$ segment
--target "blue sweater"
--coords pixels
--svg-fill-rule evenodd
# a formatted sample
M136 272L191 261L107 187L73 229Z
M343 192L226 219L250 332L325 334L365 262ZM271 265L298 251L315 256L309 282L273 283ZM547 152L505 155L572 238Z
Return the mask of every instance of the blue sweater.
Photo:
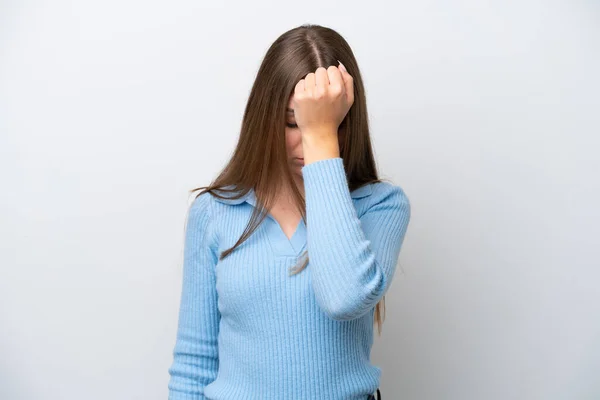
M366 399L379 387L381 369L369 362L374 332L374 307L390 287L410 217L410 203L401 187L385 182L371 183L350 193L342 157L313 161L302 168L306 207L306 225L302 219L290 240L270 214L250 237L224 260L218 260L219 253L235 244L247 224L256 200L253 189L240 199L219 199L207 193L194 199L187 218L184 252L183 280L177 333L168 387L170 400L311 400L324 399L333 400ZM287 271L307 248L309 257L307 268L294 276Z

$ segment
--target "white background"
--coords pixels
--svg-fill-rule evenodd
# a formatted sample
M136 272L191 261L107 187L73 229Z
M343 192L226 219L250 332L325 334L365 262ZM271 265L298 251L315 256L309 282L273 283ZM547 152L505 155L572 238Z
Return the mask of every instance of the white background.
M0 371L0 399L67 399L166 399L180 292L184 219L190 189L207 184L226 162L236 143L245 102L264 52L280 34L307 21L334 28L348 40L359 62L366 86L373 140L381 175L403 187L412 202L412 218L399 262L405 273L398 273L388 295L383 335L374 343L373 362L383 369L381 389L385 399L419 400L600 399L600 155L600 77L600 5L594 1L463 1L229 2L219 5L196 1L5 1L0 2Z

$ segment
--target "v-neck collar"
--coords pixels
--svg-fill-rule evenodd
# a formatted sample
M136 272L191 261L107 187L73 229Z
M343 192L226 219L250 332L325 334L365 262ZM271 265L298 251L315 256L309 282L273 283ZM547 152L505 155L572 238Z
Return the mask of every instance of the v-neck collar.
M304 249L307 242L306 227L303 220L301 218L291 238L288 238L278 222L269 214L266 219L267 223L266 227L267 233L273 252L278 255L287 256L299 256Z
M266 232L273 251L276 255L298 257L305 249L307 242L307 231L305 223L303 219L300 220L291 238L287 237L277 220L268 213L266 220ZM219 191L219 194L227 198L220 198L214 197L216 201L230 205L238 205L244 203L250 204L254 207L258 206L254 188L251 188L247 193L239 198L235 199L227 193ZM367 184L351 192L350 194L353 199L365 197L372 193L372 184ZM232 185L226 187L231 189Z

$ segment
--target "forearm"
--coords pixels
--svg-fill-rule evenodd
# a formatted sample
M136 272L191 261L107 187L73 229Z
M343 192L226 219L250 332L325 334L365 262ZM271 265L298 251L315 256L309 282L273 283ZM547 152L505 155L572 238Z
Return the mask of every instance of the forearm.
M375 306L390 285L410 215L410 206L407 198L400 187L384 183L378 185L369 199L367 210L359 217L350 194L346 178L342 159L338 157L327 160L321 160L303 168L306 201L309 261L312 271L312 281L318 303L325 312L335 319L351 319L359 317Z
M302 138L303 154L305 165L307 165L318 160L340 157L339 141L338 140L337 132L327 128L316 130L302 133Z

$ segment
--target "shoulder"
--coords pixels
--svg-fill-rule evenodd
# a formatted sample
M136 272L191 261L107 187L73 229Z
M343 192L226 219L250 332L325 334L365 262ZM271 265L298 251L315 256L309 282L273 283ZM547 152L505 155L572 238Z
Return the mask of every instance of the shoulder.
M185 225L185 250L188 257L197 257L201 254L210 254L214 263L218 262L218 248L212 214L213 202L212 196L208 193L203 193L194 197L188 209Z
M190 214L194 214L198 216L203 216L208 218L212 212L213 204L213 197L210 193L206 192L196 196L192 201L189 207Z
M212 211L214 202L213 197L207 192L196 196L189 206L187 217L187 229L202 232L205 236L209 231L213 213Z
M374 197L378 198L390 196L397 197L397 198L408 202L408 197L405 191L401 186L391 182L387 181L379 181L371 184L373 188L372 193Z
M380 182L372 183L372 193L369 197L369 208L379 206L384 206L391 211L395 210L399 210L410 215L411 204L408 196L403 188L399 185L386 181L382 181Z

